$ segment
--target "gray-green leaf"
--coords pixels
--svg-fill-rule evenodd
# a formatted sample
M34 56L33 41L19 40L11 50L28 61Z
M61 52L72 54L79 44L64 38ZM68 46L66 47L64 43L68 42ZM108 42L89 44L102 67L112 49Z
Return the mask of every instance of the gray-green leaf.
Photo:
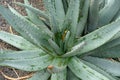
M50 73L49 72L45 70L42 70L37 72L32 76L33 77L27 80L48 80L49 76L50 78Z
M85 45L84 45L82 50L79 51L81 52L77 53L80 55L86 53L84 52L88 52L97 48L110 41L120 30L120 20L116 21L112 23L102 27L102 28L96 30L84 36L77 40L79 41L75 44L77 44L83 41L87 44Z
M111 80L111 79L104 75L98 72L85 64L80 60L78 58L74 57L70 60L70 61L68 65L71 71L78 77L84 80L95 80L93 79L98 80ZM115 79L113 78L113 80L117 80Z
M16 47L20 49L25 50L38 49L37 47L25 39L23 37L12 34L2 31L0 31L0 39Z

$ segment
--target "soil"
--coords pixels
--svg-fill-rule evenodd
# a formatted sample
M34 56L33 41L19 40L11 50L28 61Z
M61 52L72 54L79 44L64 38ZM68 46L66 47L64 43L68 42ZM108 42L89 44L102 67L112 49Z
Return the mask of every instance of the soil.
M15 78L27 76L31 76L32 75L30 74L34 72L28 72L23 71L8 67L0 67L0 71L1 71L5 74L0 73L0 80L11 80L7 78L5 78L5 75L11 78ZM19 12L24 15L26 15L24 8L18 6L12 3L15 2L23 2L23 0L0 0L0 5L3 5L7 7L7 4L11 5L13 7ZM2 17L0 14L0 30L3 30L11 33L13 32L13 34L17 34L17 32L15 32L12 28L12 32L11 31L11 26L8 24L7 23ZM42 5L42 0L29 0L30 2L33 6L42 10L44 10L43 3ZM7 49L18 50L18 49L8 44L1 40L0 41L0 49ZM25 79L20 79L23 80L27 80Z

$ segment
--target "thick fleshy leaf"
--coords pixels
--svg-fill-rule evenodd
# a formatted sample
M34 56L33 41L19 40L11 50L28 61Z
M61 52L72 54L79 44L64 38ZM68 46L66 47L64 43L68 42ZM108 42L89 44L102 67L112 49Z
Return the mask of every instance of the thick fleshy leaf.
M77 24L79 15L79 9L81 0L73 0L75 1L71 0L70 1L70 2L68 10L66 16L65 22L69 24L69 19L71 21L70 26L66 26L66 27L70 27L70 30L73 36L75 36L77 28Z
M66 69L63 69L65 70L58 72L60 73L53 73L51 77L51 80L66 80L66 72L67 74Z
M38 49L37 47L25 39L23 37L12 34L2 31L0 31L0 39L14 46L15 47L16 47L23 50L27 50Z
M38 15L35 14L35 12L33 12L30 10L26 8L26 10L28 17L34 24L39 25L37 24L42 25L44 25L44 23L40 20ZM24 0L25 5L33 7L32 6L32 4L31 6L28 0Z
M20 6L25 7L27 12L28 17L27 18L34 23L34 24L43 29L45 29L46 33L50 33L48 34L53 35L53 33L49 30L50 28L51 27L47 25L49 25L49 19L47 18L49 18L47 14L43 11L40 10L33 7L32 8L32 4L31 6L27 0L23 1L25 2L25 4L18 2L14 4L16 4Z
M37 26L35 27L39 27L39 29L45 31L44 33L46 33L50 36L51 36L52 38L53 34L47 27L38 17L35 13L36 12L33 12L27 9L28 13L29 11L27 18L27 20L32 21L32 23L35 23L33 24ZM8 6L11 12L16 15L19 16L23 17L24 16L20 16L22 15L18 13L15 9L10 6ZM28 5L27 0L25 0L26 4L27 5ZM25 15L24 17L26 18ZM28 18L29 18L29 19L28 20Z
M95 65L88 62L84 60L82 60L83 63L95 70L100 73L109 78L109 80L119 80L117 77L113 76L102 69L96 66Z
M42 29L51 36L53 36L53 34L49 29L49 28L45 23L44 25L44 20L43 20L39 18L39 15L38 15L34 12L28 8L26 6L26 9L28 17L30 20L31 21L36 25L39 27L41 28L39 29L43 28ZM29 4L28 0L24 0L24 2L27 6L28 5L32 7L33 6ZM22 6L22 5L21 4L21 6ZM23 7L24 7L24 6L23 5Z
M85 44L78 54L80 55L86 53L84 52L88 52L97 48L101 46L111 40L120 30L120 20L116 21L108 25L104 26L103 27L92 32L84 36L79 39L78 40L76 44L81 43L83 40L85 43Z
M56 19L58 22L57 26L58 24L60 29L61 29L61 27L64 21L65 15L64 9L63 6L62 0L54 0L54 5L56 6L54 6L56 13L56 18L58 19ZM53 16L55 16L54 14ZM51 12L51 14L52 14L52 13Z
M54 41L58 44L60 44L61 37L60 30L63 23L64 22L65 14L62 2L62 0L43 0L45 7L46 11L49 16L50 25L49 25L51 28L51 30L54 34Z
M80 37L82 34L83 30L84 30L87 19L88 15L89 3L91 2L89 0L85 0L82 11L81 15L82 14L83 15L80 19L80 20L77 26L77 30L76 37Z
M45 12L40 10L28 5L20 3L21 2L16 2L18 3L14 3L20 6L24 7L30 10L41 17L47 20L48 20L48 16Z
M48 0L50 1L46 0L43 0L44 4L46 8L46 10L48 13L49 14L50 26L54 34L55 32L55 35L58 31L59 32L61 26L64 20L65 15L63 6L62 1L63 0Z
M27 80L48 80L49 76L50 78L50 73L49 72L45 70L42 70L37 72L32 76L33 77Z
M30 19L30 21L32 21L36 25L41 28L40 29L42 28L47 33L52 36L54 34L49 30L48 26L46 24L44 24L45 21L40 18L39 15L36 14L35 12L34 12L32 10L24 6L25 5L32 7L32 5L30 5L30 3L28 2L28 0L24 0L24 2L25 4L23 4L23 7L25 7L26 8L26 11L28 16L28 19ZM21 3L22 4L22 3ZM22 5L21 6L22 6Z
M112 58L118 58L120 56L119 52L120 54L119 48L120 50L120 38L116 38L118 39L115 39L98 48L88 53L92 54L90 55L93 56L101 57Z
M99 22L98 27L100 27L109 23L113 18L120 8L119 3L120 5L120 0L106 0L107 2L107 3L103 9L99 12L99 19L98 24Z
M65 14L63 6L62 0L55 0L55 4L56 12L58 20L60 27L62 25L65 17Z
M88 30L90 32L95 31L93 30L97 29L98 20L99 14L98 16L99 12L99 0L91 0L90 3L89 13L89 17Z
M78 77L84 80L95 80L93 79L98 80L117 80L113 78L111 79L108 77L98 72L85 64L80 60L78 58L74 57L70 60L70 61L68 65L68 66L73 73Z
M69 27L71 27L71 30L72 28L74 32L71 33L74 33L75 31L78 19L79 14L80 0L74 0L76 1L70 0L69 7L67 12L65 21L63 29L64 27L65 29ZM66 25L70 25L70 26L66 26ZM75 14L76 14L76 15L75 16ZM71 23L72 24L70 24L70 23Z
M94 55L95 54L97 56L96 54L98 54L99 57L101 55L102 56L103 55L104 56L108 55L110 57L110 55L109 54L106 54L106 53L110 53L111 54L111 52L114 52L117 58L117 55L116 54L120 55L118 53L119 53L118 48L115 47L119 47L120 44L120 38L118 38L110 41L109 42L90 52L89 53ZM118 51L118 53L116 53L116 50ZM116 57L111 55L111 57ZM105 55L104 54L105 53ZM116 49L115 48L116 48ZM99 53L100 53L100 54ZM113 54L114 55L114 54Z
M79 52L85 44L85 42L82 42L78 44L73 47L72 47L71 51L68 52L61 56L64 57L68 57L73 56L77 54L77 52Z
M56 54L61 55L59 54L63 54L63 53L60 47L51 39L48 40L48 41L51 47L52 47Z
M67 71L67 80L82 80L80 79L79 79L69 68Z
M81 0L70 0L70 1L67 13L66 12L66 17L64 22L62 26L63 26L62 30L63 34L65 32L63 31L70 30L70 34L71 32L70 37L68 41L68 45L67 45L70 49L72 47L74 42L74 38L76 37L77 25L78 20L79 16L79 11L80 11L79 7L80 9L80 4Z
M118 62L112 61L108 59L103 59L95 57L93 57L87 56L89 57L85 57L84 59L89 62L101 68L107 72L113 75L114 76L120 76L120 63Z
M35 58L46 55L46 53L41 50L31 50L27 51L29 50L21 51L14 51L6 50L8 51L4 50L0 50L0 60L15 60L20 59L18 60L22 59L26 59ZM24 56L23 57L23 55L24 55Z
M120 45L110 48L101 50L103 51L98 50L91 52L90 51L91 56L94 56L104 58L119 58L120 56Z
M49 44L47 40L48 39L51 37L41 29L40 29L35 25L18 13L16 12L15 11L12 7L11 10L13 10L11 13L11 11L7 9L2 6L0 6L0 13L9 23L10 24L11 24L14 29L18 32L25 38L31 42L35 44L40 47L42 46L42 48L48 48ZM14 14L13 12L14 10Z
M120 45L120 38L116 38L118 39L115 39L109 42L102 46L100 47L106 49L114 47Z
M0 58L0 66L8 66L23 70L28 71L35 71L45 69L49 64L50 66L51 61L52 63L53 58L50 56L46 54L42 55L44 54L40 54L38 51L39 54L35 53L38 54L34 56L34 51L33 54L32 52L30 56L28 53L29 53L29 51L27 52L22 52L24 53L20 52L24 55L22 55L19 53L15 56L14 55L15 54L0 54L0 56L4 57L2 58ZM29 56L24 56L27 55ZM15 57L11 57L13 56Z

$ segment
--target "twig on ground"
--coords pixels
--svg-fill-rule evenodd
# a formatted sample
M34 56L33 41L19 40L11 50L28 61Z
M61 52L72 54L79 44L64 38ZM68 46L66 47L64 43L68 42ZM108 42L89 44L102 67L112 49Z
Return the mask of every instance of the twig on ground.
M19 78L19 76L15 69L13 68L12 68L18 78Z
M6 75L1 71L0 72L6 79L11 80L24 80L29 78L32 77L33 73L29 74L29 75L17 78L13 78Z

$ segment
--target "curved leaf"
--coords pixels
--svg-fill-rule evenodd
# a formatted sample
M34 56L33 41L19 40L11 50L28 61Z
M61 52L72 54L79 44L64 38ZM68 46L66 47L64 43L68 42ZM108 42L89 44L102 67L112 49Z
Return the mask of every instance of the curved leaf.
M38 15L35 14L35 12L33 12L30 10L26 8L26 11L29 19L35 24L37 24L41 25L39 24L44 25L44 23L40 20ZM25 5L33 7L32 6L32 4L31 6L28 0L24 0Z
M28 20L23 17L23 16L16 12L15 11L14 9L14 13L7 9L2 6L0 6L0 14L11 24L14 29L18 32L25 38L31 42L44 49L45 50L47 48L50 50L49 44L47 40L48 39L51 37L46 33L44 33L46 32L40 29L35 25Z
M12 34L2 31L0 31L0 39L16 47L20 49L26 50L39 49L37 47L25 39L23 37Z
M120 45L120 38L116 38L118 39L115 39L107 43L100 47L101 48L106 49L114 47ZM103 50L102 49L102 51L103 51Z
M27 55L23 60L21 56L21 58L17 58L20 56L18 55L14 57L14 59L8 57L10 56L2 56L5 58L1 59L0 60L0 66L8 66L12 67L26 71L35 71L45 69L49 64L50 66L50 62L51 63L53 58L51 56L47 55L41 55L37 57L33 57L34 53L32 53L33 55L27 57Z
M98 80L117 80L113 78L111 79L108 77L98 72L85 64L80 60L78 58L74 57L70 60L70 61L68 65L68 66L73 73L78 77L84 80L95 80L93 79Z
M119 38L112 40L105 44L94 50L90 52L89 53L93 56L98 56L101 57L99 56L104 57L112 57L110 58L115 57L119 57L119 48L120 42L120 38Z
M48 0L43 0L47 13L49 14L50 26L54 34L55 32L55 34L58 33L60 30L60 28L64 20L65 15L63 7L62 0L52 0L46 1Z
M100 27L109 23L113 18L120 8L119 3L120 5L120 0L107 0L107 4L105 6L99 13L99 20L98 24L99 22L98 27Z
M70 56L68 57L76 55L77 53L78 52L82 49L85 44L85 42L82 42L78 44L73 47L72 47L71 51L68 52L61 56L63 57L67 57Z
M104 72L106 71L92 64L91 63L84 60L82 60L82 62L90 67L100 73L107 77L111 80L119 80L117 77L113 76L110 74L106 72Z
M89 0L85 0L84 5L82 11L82 13L80 13L84 16L81 17L79 22L77 26L77 32L76 30L77 34L76 32L76 37L80 37L82 34L84 27L85 29L86 20L87 22L88 13L89 5L90 1Z
M97 27L98 22L99 12L99 0L91 0L90 3L89 13L89 17L88 30L90 32L96 30L98 26Z
M82 0L73 0L75 1L71 0L70 1L69 7L67 12L65 22L66 20L66 22L70 20L71 22L70 26L66 26L71 28L70 29L70 30L73 36L75 36L76 35L77 25L79 14L80 9L79 11L79 9L81 1Z
M89 57L85 57L84 59L89 62L101 68L107 72L115 76L120 76L120 63L119 62L115 62L107 59L103 59L95 57L93 57L87 56Z
M53 35L52 32L48 29L48 27L44 24L44 22L39 18L39 15L36 15L36 13L29 9L29 8L26 8L27 13L28 17L30 19L30 21L32 21L34 24L43 29L43 30L46 31L46 33L50 34L50 35ZM32 7L32 5L29 4L28 0L24 0L24 2L25 4L24 5L27 5ZM23 6L24 8L25 6ZM21 3L22 4L22 3ZM21 5L22 6L22 5Z
M116 21L110 24L96 30L84 36L79 39L78 40L76 44L78 44L82 42L83 41L84 41L86 45L83 46L83 47L78 54L80 55L86 53L84 52L88 52L97 48L101 46L111 40L120 30L120 20L119 20L117 21Z
M48 16L45 12L40 10L28 5L20 3L21 2L16 2L18 3L14 3L20 6L22 6L30 10L36 14L42 17L43 18L47 19L48 21Z
M71 32L70 37L68 41L68 45L67 45L70 49L72 47L74 42L74 38L76 37L77 26L78 22L77 24L79 16L79 14L80 8L79 10L80 6L81 0L70 0L70 1L67 13L66 14L65 20L62 26L63 27L62 30L63 34L65 32L63 31L70 30L70 34Z
M35 23L33 24L37 26L35 27L39 27L39 29L45 31L44 33L46 33L50 36L51 36L52 38L53 34L45 25L39 18L35 13L27 9L27 10L29 13L27 17L28 18L30 18L28 20L30 21L31 19L32 23ZM21 18L25 17L20 15L22 14L20 14L15 10L15 9L10 6L8 6L11 12L16 15L18 16L21 16ZM27 1L28 0L25 0L26 4L28 4Z
M99 52L96 54L91 55L94 56L105 58L119 58L120 56L120 46L117 46L112 48L105 50L107 51L102 51L100 54Z
M0 60L18 60L16 59L20 60L21 58L21 60L26 59L31 59L39 57L46 55L46 53L41 50L31 50L27 51L29 50L21 51L11 51L7 50L9 51L1 50L0 51ZM24 56L23 57L23 55L24 55Z
M119 58L120 56L120 45L110 48L104 49L99 50L98 48L98 50L96 49L95 51L88 53L92 56L93 56L105 58Z
M63 53L60 47L51 39L48 40L48 41L51 47L52 47L56 54L61 55L59 54L63 54Z

